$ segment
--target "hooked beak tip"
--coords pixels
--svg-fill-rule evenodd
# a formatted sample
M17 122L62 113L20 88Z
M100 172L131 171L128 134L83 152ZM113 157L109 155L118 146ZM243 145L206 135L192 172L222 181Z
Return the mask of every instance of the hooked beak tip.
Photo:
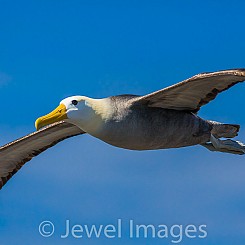
M50 124L63 120L67 119L66 109L65 105L61 104L57 107L57 108L48 114L44 116L38 118L35 122L35 126L36 130L38 130L43 127Z

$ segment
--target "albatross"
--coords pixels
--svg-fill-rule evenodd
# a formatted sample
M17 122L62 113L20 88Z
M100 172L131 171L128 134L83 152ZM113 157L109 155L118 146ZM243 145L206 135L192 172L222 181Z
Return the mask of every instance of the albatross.
M236 124L231 124L221 123L200 118L197 114L201 107L214 99L220 93L245 80L245 69L235 69L208 73L201 73L181 82L158 91L143 96L131 95L125 95L113 96L101 99L94 99L83 96L73 96L63 99L55 110L48 114L37 119L35 123L37 131L0 147L0 188L27 162L37 155L61 141L74 136L87 133L107 143L117 147L133 150L149 150L175 148L197 145L205 146L208 150L242 155L245 154L245 145L241 142L229 139L237 136L240 126Z

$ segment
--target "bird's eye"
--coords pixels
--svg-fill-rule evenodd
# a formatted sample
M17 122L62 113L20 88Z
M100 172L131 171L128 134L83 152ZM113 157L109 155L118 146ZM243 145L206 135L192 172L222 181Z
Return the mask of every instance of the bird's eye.
M76 100L72 100L72 104L75 105L79 104L78 103L78 101Z

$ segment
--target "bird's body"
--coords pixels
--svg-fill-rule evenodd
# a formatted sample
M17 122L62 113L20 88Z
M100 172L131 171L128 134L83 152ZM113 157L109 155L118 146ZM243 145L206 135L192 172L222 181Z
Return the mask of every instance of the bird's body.
M85 125L76 125L81 127L81 129L93 136L114 146L127 149L136 150L149 150L173 148L188 146L205 143L205 142L209 141L212 127L208 121L202 119L193 113L186 111L179 111L168 109L149 107L145 104L141 104L134 103L134 99L139 96L125 95L122 96L115 96L107 98L105 103L111 108L110 116L105 119L101 115L104 108L97 110L95 105L93 109L93 104L96 105L97 100L90 99L90 104L95 114L99 117L101 123L99 129L95 130L89 126L87 129Z
M210 73L202 73L176 84L163 89L143 96L129 95L114 96L103 99L94 99L83 96L75 96L69 97L61 101L59 106L55 110L48 114L37 119L35 125L38 131L30 134L22 138L0 147L0 188L28 161L37 155L61 141L70 137L87 133L107 143L117 147L134 150L150 150L185 147L186 146L201 145L207 148L208 150L242 155L245 154L245 145L241 142L229 139L223 140L219 138L234 138L238 133L240 126L236 124L227 124L201 119L197 114L201 107L211 101L220 93L245 80L245 69L234 69L221 71Z

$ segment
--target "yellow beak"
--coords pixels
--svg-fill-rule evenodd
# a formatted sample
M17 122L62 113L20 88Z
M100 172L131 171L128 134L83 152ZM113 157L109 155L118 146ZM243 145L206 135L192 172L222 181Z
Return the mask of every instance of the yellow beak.
M64 104L60 104L57 108L48 114L37 119L35 123L35 126L37 130L38 130L43 127L50 124L67 119L66 108Z

